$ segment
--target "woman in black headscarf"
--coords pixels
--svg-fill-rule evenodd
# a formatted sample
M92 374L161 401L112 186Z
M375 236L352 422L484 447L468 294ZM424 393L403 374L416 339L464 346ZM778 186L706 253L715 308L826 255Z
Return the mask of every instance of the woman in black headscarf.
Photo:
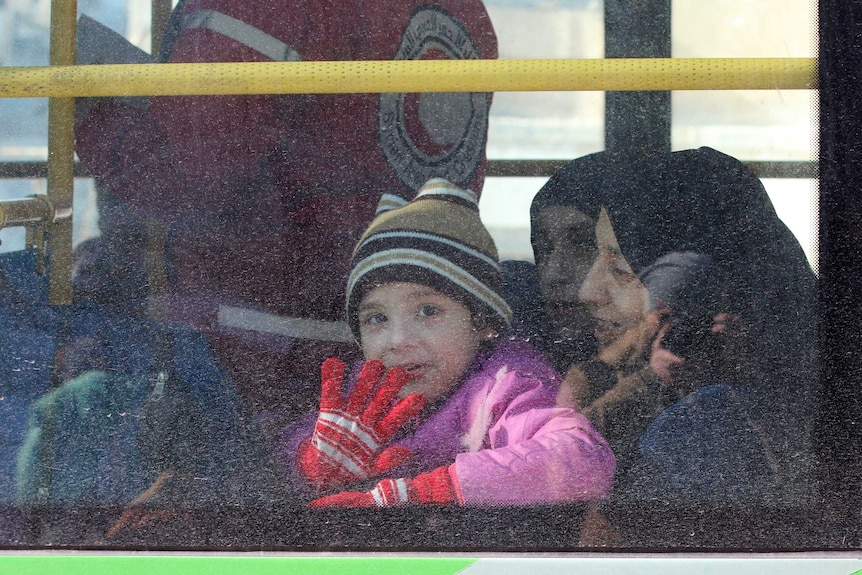
M577 403L602 430L618 457L616 496L620 500L707 501L720 504L759 503L801 504L810 493L811 435L817 399L816 342L816 279L798 242L778 217L760 181L737 160L708 148L663 154L635 156L601 152L575 160L557 172L538 193L531 208L532 240L545 303L557 331L576 335L588 349L590 333L596 340L596 353L586 361L574 357L560 393L560 403Z

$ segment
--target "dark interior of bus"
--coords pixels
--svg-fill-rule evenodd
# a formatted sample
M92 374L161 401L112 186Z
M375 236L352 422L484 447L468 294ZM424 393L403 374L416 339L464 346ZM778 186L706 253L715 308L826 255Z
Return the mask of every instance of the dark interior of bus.
M857 95L862 93L862 55L857 31L862 24L862 7L858 1L820 0L818 8L818 57L819 148L817 159L794 161L747 161L747 165L761 178L809 178L818 181L819 354L823 393L816 419L814 497L798 505L694 506L659 500L636 503L603 503L603 508L622 534L623 547L585 547L579 533L588 511L583 504L466 508L449 506L384 509L309 509L291 502L278 501L190 503L176 507L169 516L151 518L134 531L109 539L102 537L125 511L124 506L41 504L25 506L6 505L0 511L0 549L273 551L528 552L806 551L858 549L862 544L859 521L862 512L860 408L862 321L858 287L862 258L862 198L857 185L862 179L862 122ZM604 140L606 149L671 150L672 102L670 91L606 92L605 97ZM671 0L620 2L605 0L604 50L606 58L671 58ZM550 177L565 160L488 158L487 177ZM45 179L48 162L6 161L0 165L0 178ZM74 167L76 177L87 177L80 166Z

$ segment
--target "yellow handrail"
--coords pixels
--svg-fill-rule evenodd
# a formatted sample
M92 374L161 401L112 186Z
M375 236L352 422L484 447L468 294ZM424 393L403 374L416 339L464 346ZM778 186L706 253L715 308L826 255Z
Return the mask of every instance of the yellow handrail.
M51 272L49 279L49 300L54 304L70 304L72 299L71 287L73 231L72 216L74 178L74 98L70 94L53 96L49 102L48 149L48 168L47 183L48 197L55 210L52 221L48 221L45 228L51 248L48 252ZM76 32L77 0L53 0L51 12L50 61L52 67L69 67L76 62ZM40 242L45 238L36 238Z
M30 226L52 221L55 217L56 211L45 195L37 195L32 197L16 200L5 200L0 203L0 229L8 227Z
M51 245L50 301L58 305L71 302L72 193L73 185L73 122L75 97L258 94L422 92L587 91L718 90L788 90L817 88L817 59L797 58L514 60L374 61L161 64L74 66L76 0L55 0L52 6L51 66L35 67L0 67L0 98L50 97L48 182L50 213L44 212L35 225L29 214L18 224L13 217L5 225L26 225L40 234L46 229ZM9 206L13 211L24 204Z
M258 94L430 92L581 91L728 90L781 90L817 88L817 60L813 58L623 58L617 59L379 61L145 64L27 67L0 67L0 98Z

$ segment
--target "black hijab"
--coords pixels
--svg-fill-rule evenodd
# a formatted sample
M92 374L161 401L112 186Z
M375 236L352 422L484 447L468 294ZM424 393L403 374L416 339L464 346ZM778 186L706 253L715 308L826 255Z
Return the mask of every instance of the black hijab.
M703 256L718 285L714 312L735 312L743 316L754 333L774 343L776 338L796 340L792 333L799 330L810 336L816 320L815 309L816 279L798 242L778 216L760 180L738 160L706 147L670 153L638 156L600 152L574 160L559 170L537 194L530 209L533 228L532 242L538 263L546 250L535 230L535 221L539 213L551 206L571 206L596 220L602 207L607 211L623 255L636 273L641 274L675 254L693 253ZM784 346L766 355L770 362L778 360L789 350Z
M681 262L696 262L685 274L671 273L667 277L706 278L699 290L683 290L690 295L688 305L701 304L711 313L737 313L748 331L747 369L737 382L750 394L766 428L772 430L777 451L791 457L806 449L819 386L816 368L817 346L816 278L799 243L778 216L760 180L738 160L706 147L663 154L639 155L600 152L576 159L559 170L537 194L531 207L532 239L537 264L548 250L536 228L537 215L552 206L570 206L597 220L602 206L606 209L624 257L649 289L654 300L669 293L651 285L644 275L669 263L679 272Z

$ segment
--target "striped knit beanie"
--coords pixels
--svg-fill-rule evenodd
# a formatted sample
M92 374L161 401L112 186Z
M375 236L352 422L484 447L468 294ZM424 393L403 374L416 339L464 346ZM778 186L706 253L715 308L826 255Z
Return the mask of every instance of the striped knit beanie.
M428 181L410 202L393 195L384 195L379 203L376 217L357 244L353 254L347 288L347 317L354 336L359 337L358 307L364 296L375 287L386 283L405 282L429 286L466 305L474 315L481 315L491 327L503 332L509 327L512 317L511 309L502 296L502 279L496 247L492 238L480 220L476 194L469 190L462 189L443 179L436 178Z

